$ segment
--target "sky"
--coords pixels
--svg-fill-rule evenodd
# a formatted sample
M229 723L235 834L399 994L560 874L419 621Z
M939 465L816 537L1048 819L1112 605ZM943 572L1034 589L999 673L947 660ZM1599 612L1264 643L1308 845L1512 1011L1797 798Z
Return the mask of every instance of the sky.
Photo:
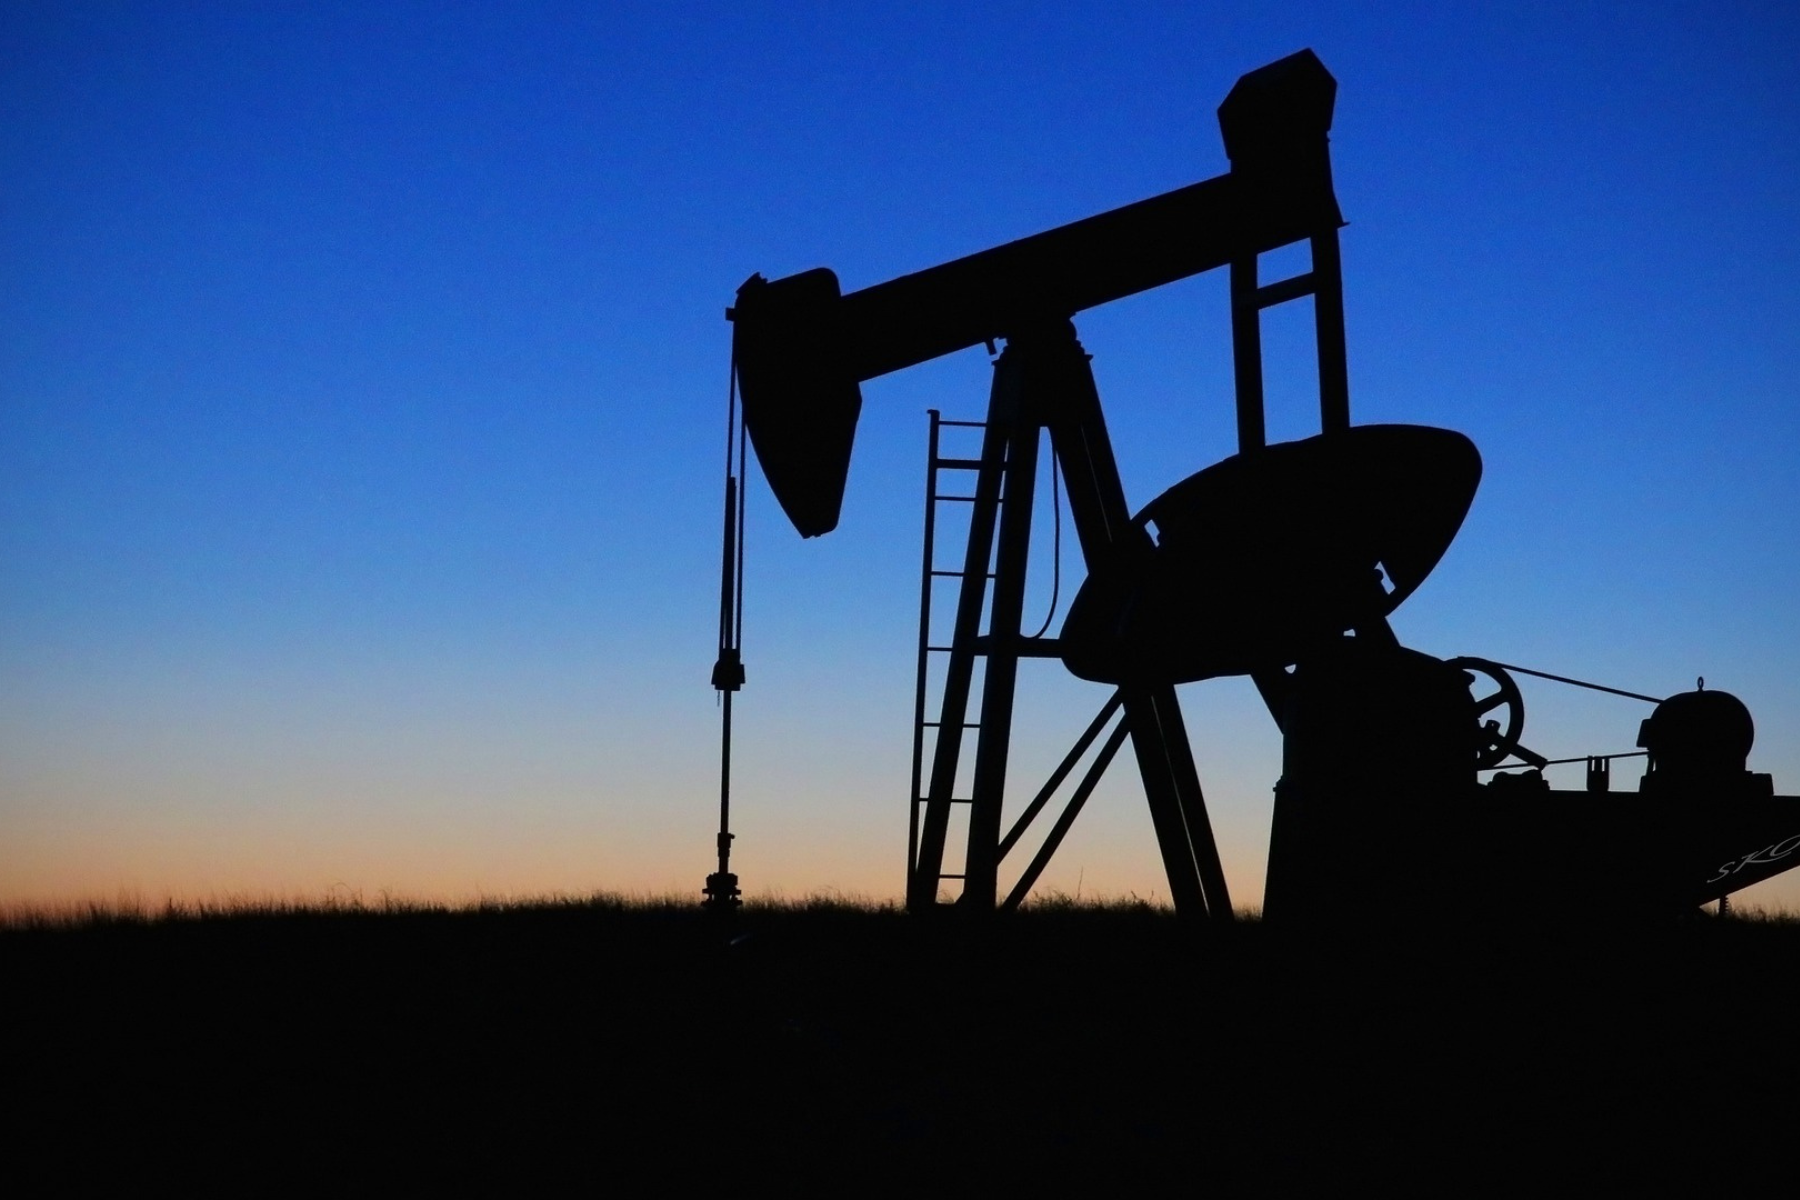
M712 688L730 300L744 278L831 266L849 291L1224 172L1214 109L1241 73L1310 46L1339 80L1332 156L1340 206L1353 421L1439 424L1475 440L1485 477L1458 541L1392 623L1405 644L1440 656L1477 655L1659 696L1706 683L1742 697L1758 723L1750 765L1800 795L1800 221L1800 15L1771 4L807 4L105 3L17 0L0 8L0 902L402 895L450 900L600 890L696 893L713 860L719 713ZM803 542L752 478L734 798L735 866L749 895L902 893L927 409L979 417L991 368L978 347L869 383L840 529ZM1214 272L1080 316L1132 506L1235 450L1225 279ZM1185 685L1180 692L1235 902L1259 903L1280 739L1246 681ZM1043 884L1070 893L1167 899L1146 812L1123 759L1083 814ZM1051 663L1023 670L1010 796L1030 793L1106 696ZM1632 750L1644 704L1527 680L1525 743L1552 757ZM1289 305L1265 324L1271 438L1316 432L1308 312ZM1743 899L1800 908L1796 878L1759 886ZM1049 610L1048 557L1040 540L1026 611ZM1080 564L1065 554L1064 605Z

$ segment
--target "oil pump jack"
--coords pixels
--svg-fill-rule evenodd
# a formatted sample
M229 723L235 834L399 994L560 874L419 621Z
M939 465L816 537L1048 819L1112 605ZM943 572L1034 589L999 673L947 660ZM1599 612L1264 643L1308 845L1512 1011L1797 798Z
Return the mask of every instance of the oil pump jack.
M836 528L865 381L962 349L1003 341L982 423L978 459L942 456L932 413L907 892L909 910L933 909L947 883L960 883L960 906L980 910L1019 905L1125 740L1130 739L1176 911L1226 921L1233 913L1175 686L1230 674L1251 677L1283 737L1264 906L1269 918L1305 922L1380 909L1465 914L1510 911L1544 898L1661 911L1713 900L1800 863L1800 798L1775 796L1769 778L1745 770L1754 730L1747 709L1727 692L1699 690L1663 700L1476 658L1441 660L1399 645L1387 620L1438 564L1470 510L1482 469L1474 444L1449 429L1350 423L1338 229L1328 143L1337 83L1309 50L1243 75L1218 110L1230 171L1187 187L846 295L824 267L772 281L752 275L728 312L743 420L729 440L721 654L713 676L727 707L722 819L728 815L730 695L743 683L736 627L741 581L743 430L782 509L805 538ZM1133 516L1127 504L1090 365L1071 320L1084 310L1223 266L1229 273L1238 453L1181 481ZM1658 704L1630 754L1589 757L1585 791L1553 792L1543 778L1548 761L1520 743L1525 712L1517 672ZM1072 674L1112 689L1092 723L1004 833L1004 793L1019 662L1057 657ZM1022 610L1040 447L1045 432L1087 574L1056 637L1025 636ZM1295 442L1266 443L1261 312L1304 296L1313 301L1321 432ZM1002 896L999 867L1085 759L1087 765L1036 854ZM931 545L938 503L968 503L971 516L960 569L936 566ZM1310 247L1311 269L1271 283L1259 278L1259 256L1298 242ZM950 642L932 644L929 598L936 577L958 580ZM1609 759L1644 754L1651 765L1635 797L1608 791ZM725 829L710 903L736 903ZM946 654L935 721L926 720L926 660ZM968 813L960 871L946 870L954 808ZM972 473L966 493L939 493L941 471ZM966 740L975 742L968 796L955 795Z

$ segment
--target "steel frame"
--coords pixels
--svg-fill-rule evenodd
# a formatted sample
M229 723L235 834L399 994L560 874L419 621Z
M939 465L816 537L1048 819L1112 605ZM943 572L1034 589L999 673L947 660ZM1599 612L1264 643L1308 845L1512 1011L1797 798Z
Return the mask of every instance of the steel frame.
M944 881L961 880L960 905L974 909L1015 908L1037 881L1127 736L1131 741L1174 904L1179 914L1231 920L1231 901L1174 686L1129 685L1118 688L1004 836L1000 832L1019 659L1058 655L1054 638L1026 639L1020 628L1041 435L1046 433L1066 486L1070 516L1088 570L1150 550L1148 533L1132 524L1089 361L1067 319L1046 319L1016 334L996 361L986 422L943 422L932 413L909 842L907 905L913 912L935 908ZM1235 397L1240 453L1250 453L1266 444L1260 320L1263 309L1309 295L1314 301L1322 431L1348 428L1349 414L1340 258L1335 223L1310 234L1311 269L1290 279L1260 285L1255 248L1230 259ZM975 469L972 508L961 571L938 570L933 561L938 470L945 465ZM998 868L1120 710L1123 715L1084 772L1031 862L1001 899ZM961 580L950 645L929 646L932 578L955 575ZM939 456L939 424L985 425L979 460L944 459ZM949 652L938 721L925 721L927 657L935 649ZM944 872L952 808L964 803L970 811L962 872ZM1288 674L1270 669L1253 679L1279 726L1285 708ZM966 730L977 735L970 796L953 795ZM977 657L985 660L978 721L968 721ZM928 779L924 770L924 732L936 725Z

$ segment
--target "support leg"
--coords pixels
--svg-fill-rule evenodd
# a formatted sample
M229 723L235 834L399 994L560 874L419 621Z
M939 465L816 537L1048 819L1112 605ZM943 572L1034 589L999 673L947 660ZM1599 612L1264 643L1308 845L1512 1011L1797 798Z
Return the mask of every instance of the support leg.
M1088 359L1067 323L1042 331L1033 366L1034 378L1043 382L1031 392L1034 402L1042 404L1066 485L1070 515L1090 572L1123 556L1149 551L1148 534L1132 524ZM1125 715L1174 902L1181 913L1229 920L1232 909L1173 686L1123 688Z
M1033 503L1036 480L1040 426L1034 422L1016 418L1008 431L1003 503L999 518L999 540L990 606L988 641L971 797L963 902L971 908L992 909L997 901L997 871L1005 780L1008 761Z

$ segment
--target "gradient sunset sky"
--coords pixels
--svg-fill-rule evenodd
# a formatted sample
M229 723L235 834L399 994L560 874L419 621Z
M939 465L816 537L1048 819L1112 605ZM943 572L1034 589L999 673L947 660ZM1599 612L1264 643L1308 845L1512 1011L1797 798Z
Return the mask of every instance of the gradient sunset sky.
M1310 46L1340 81L1332 147L1340 202L1353 420L1439 424L1472 436L1486 460L1483 485L1457 544L1393 622L1403 642L1439 656L1480 655L1661 696L1706 681L1745 700L1759 724L1751 766L1800 791L1800 10L1775 4L810 4L14 3L0 6L0 901L381 893L444 898L605 889L696 892L710 865L717 782L713 648L728 331L722 312L745 277L831 266L851 290L1223 172L1215 108L1242 72ZM990 369L980 348L870 383L840 530L803 543L753 480L736 789L737 868L749 893L901 893L926 410L978 417ZM1225 278L1215 273L1080 317L1133 507L1235 448ZM1280 741L1247 682L1225 679L1181 690L1236 902L1258 904ZM1070 892L1166 896L1143 803L1121 761L1044 881ZM1551 757L1630 750L1646 705L1527 681L1527 743ZM1035 786L1106 695L1049 663L1026 666L1013 793ZM1267 323L1272 438L1315 432L1307 310L1292 305ZM1800 909L1800 878L1745 896ZM1041 559L1027 613L1050 603Z

